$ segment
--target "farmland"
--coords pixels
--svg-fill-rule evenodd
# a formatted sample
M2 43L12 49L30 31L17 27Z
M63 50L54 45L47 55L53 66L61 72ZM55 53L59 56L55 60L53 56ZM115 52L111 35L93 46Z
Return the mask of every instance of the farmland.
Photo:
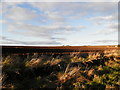
M44 88L65 89L67 88L72 89L84 89L89 90L87 89L92 89L96 90L97 89L101 89L103 90L109 88L115 89L119 89L120 87L120 63L119 48L116 46L59 46L43 47L23 46L3 46L2 49L2 59L1 57L2 63L2 88L5 89L35 89Z

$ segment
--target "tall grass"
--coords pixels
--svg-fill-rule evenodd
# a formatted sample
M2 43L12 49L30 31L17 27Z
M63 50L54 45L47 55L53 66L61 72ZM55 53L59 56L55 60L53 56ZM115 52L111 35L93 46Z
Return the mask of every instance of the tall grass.
M98 89L113 88L120 88L120 62L120 57L117 50L108 50L110 51L105 51L101 53L98 52L96 53L89 54L85 57L82 56L81 53L73 53L69 55L66 55L54 57L53 55L40 55L36 53L33 55L26 55L28 56L22 55L13 55L3 56L2 61L3 61L2 64L2 88L9 89L26 89L45 88L66 89L64 88L77 89L81 88L90 89L95 89L100 88Z

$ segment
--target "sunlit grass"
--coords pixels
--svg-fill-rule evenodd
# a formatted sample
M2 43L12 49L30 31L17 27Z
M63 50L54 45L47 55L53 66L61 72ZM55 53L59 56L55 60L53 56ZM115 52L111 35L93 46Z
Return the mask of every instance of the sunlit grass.
M3 72L2 74L3 88L8 88L15 89L26 88L26 87L31 89L36 88L57 88L55 89L66 88L76 89L83 88L88 88L92 89L93 86L95 90L98 87L102 89L109 88L119 88L120 86L120 61L119 56L117 50L108 50L110 51L106 51L102 52L102 54L98 52L96 53L90 54L89 53L87 57L84 57L80 56L80 53L74 54L59 56L55 57L51 55L40 55L36 53L34 55L30 55L23 58L22 56L16 55L9 55L5 57L2 58L2 62ZM101 61L98 63L94 62L97 60Z

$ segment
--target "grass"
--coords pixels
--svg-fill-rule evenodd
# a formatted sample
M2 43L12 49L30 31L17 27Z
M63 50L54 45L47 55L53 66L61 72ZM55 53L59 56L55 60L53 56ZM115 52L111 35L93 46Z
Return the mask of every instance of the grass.
M116 89L120 88L120 62L120 56L119 56L117 51L113 50L109 51L104 51L101 55L100 53L90 54L88 56L84 57L79 54L81 53L68 55L58 56L55 57L51 55L40 55L36 53L33 55L13 55L3 56L2 61L2 88L9 89L27 89L46 88L65 89L65 88L76 89L84 88L85 89L98 89L103 90L107 88L116 88Z

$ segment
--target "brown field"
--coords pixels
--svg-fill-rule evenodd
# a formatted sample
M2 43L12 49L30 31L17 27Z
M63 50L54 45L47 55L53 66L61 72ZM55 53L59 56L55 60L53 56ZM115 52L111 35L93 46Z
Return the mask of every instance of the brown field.
M36 46L4 46L0 47L2 48L2 52L3 56L5 54L30 54L34 53L45 54L69 54L74 52L75 53L79 52L80 53L94 53L98 52L101 53L106 50L118 50L118 46L112 45L114 46L38 46L40 47Z
M2 83L2 89L13 89L22 90L26 89L30 90L39 89L44 88L42 89L51 88L57 90L62 90L66 89L75 90L83 89L88 90L101 90L112 89L119 90L120 88L120 54L117 52L120 50L119 47L114 45L115 46L48 46L44 47L26 46L3 46L1 47L2 51L2 56L0 64L2 68L2 74L0 77L0 83Z

